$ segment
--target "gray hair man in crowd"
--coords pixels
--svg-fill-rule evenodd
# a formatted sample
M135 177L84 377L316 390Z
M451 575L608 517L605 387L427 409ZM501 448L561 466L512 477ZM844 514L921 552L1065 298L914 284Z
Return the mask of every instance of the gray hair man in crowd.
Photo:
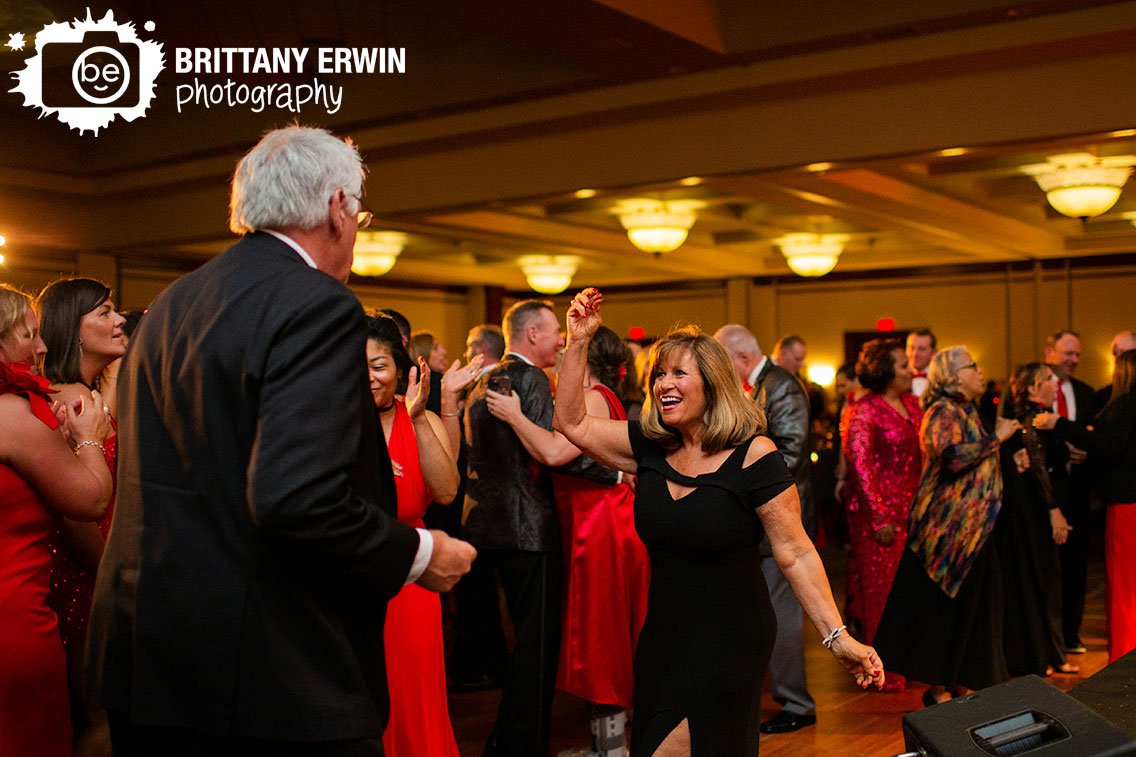
M379 754L388 711L383 642L386 601L412 580L431 590L449 591L476 555L471 545L438 532L417 530L397 521L391 462L371 404L365 358L366 325L362 306L346 286L357 229L370 221L361 203L365 170L356 147L323 130L293 126L270 132L239 162L232 183L230 228L242 238L223 253L174 283L156 299L134 335L119 378L119 467L116 513L97 579L88 640L86 691L92 702L108 710L114 753L120 757L159 755L277 754L349 757Z
M767 434L777 446L796 481L801 501L803 525L811 537L815 534L816 522L810 479L811 468L808 457L809 420L809 402L805 387L800 379L784 366L776 365L763 354L754 335L740 324L728 324L718 330L713 336L728 352L740 380L750 388L750 396L764 409L767 420ZM815 702L807 687L802 631L803 609L777 565L766 537L761 544L762 568L777 620L777 632L769 668L773 698L783 706L777 715L760 725L763 733L791 732L816 723ZM784 343L790 340L786 353L795 356L800 346L800 362L795 363L798 370L804 358L804 343L796 337L788 337L781 342L782 352L786 351Z

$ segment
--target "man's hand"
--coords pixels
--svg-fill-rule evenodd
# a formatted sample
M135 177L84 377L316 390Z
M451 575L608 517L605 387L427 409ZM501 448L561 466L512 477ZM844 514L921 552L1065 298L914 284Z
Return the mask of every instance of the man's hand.
M1030 462L1027 450L1023 448L1018 450L1013 453L1013 459L1016 469L1019 474L1027 471L1030 467Z
M465 541L450 537L444 531L430 530L434 540L433 551L427 567L417 581L420 586L429 590L441 593L451 590L461 577L468 572L477 553L474 547Z

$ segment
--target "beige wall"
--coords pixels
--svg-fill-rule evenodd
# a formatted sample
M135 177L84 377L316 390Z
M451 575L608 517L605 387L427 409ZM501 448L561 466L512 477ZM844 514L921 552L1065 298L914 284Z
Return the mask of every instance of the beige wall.
M1046 334L1070 326L1082 333L1083 357L1078 376L1096 387L1108 382L1111 372L1110 340L1116 332L1136 327L1136 265L968 274L943 274L849 280L794 280L756 286L747 280L678 288L609 294L604 310L607 324L623 336L631 326L642 326L649 335L662 335L675 325L694 323L711 332L728 320L740 320L753 331L767 352L779 336L793 331L808 341L810 364L823 363L837 367L843 360L843 333L874 329L877 318L892 317L900 329L929 325L938 335L940 346L966 343L990 377L1004 377L1019 363L1040 358ZM454 358L461 355L467 330L482 319L484 293L388 286L358 286L353 288L366 307L392 307L407 316L415 329L432 330ZM0 269L0 280L34 293L56 276L73 273L111 278L104 258L47 261L36 268ZM113 283L120 308L145 308L177 275L169 270L124 266ZM558 313L565 311L569 297L562 295L552 298Z

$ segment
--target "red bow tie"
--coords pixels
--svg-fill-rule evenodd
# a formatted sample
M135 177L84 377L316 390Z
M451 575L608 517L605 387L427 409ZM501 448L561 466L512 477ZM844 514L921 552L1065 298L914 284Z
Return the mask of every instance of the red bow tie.
M928 374L924 371L915 371L913 375L913 378L926 378Z

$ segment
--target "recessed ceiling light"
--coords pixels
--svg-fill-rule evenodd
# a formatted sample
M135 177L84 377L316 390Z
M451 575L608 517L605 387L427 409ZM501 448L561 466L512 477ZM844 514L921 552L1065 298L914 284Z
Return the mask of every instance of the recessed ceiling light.
M695 186L701 184L704 180L700 177L695 177L693 176L682 179L679 183L684 186Z
M965 148L959 147L947 148L940 151L940 155L944 157L952 157L964 155L969 151Z
M806 166L806 170L812 172L822 172L827 171L833 168L835 164L830 162L816 162L818 163L813 163Z
M574 193L577 198L584 199L590 198L596 196L597 191L593 189L580 189Z
M1109 136L1116 137L1129 137L1136 136L1136 129L1126 129L1112 132Z

